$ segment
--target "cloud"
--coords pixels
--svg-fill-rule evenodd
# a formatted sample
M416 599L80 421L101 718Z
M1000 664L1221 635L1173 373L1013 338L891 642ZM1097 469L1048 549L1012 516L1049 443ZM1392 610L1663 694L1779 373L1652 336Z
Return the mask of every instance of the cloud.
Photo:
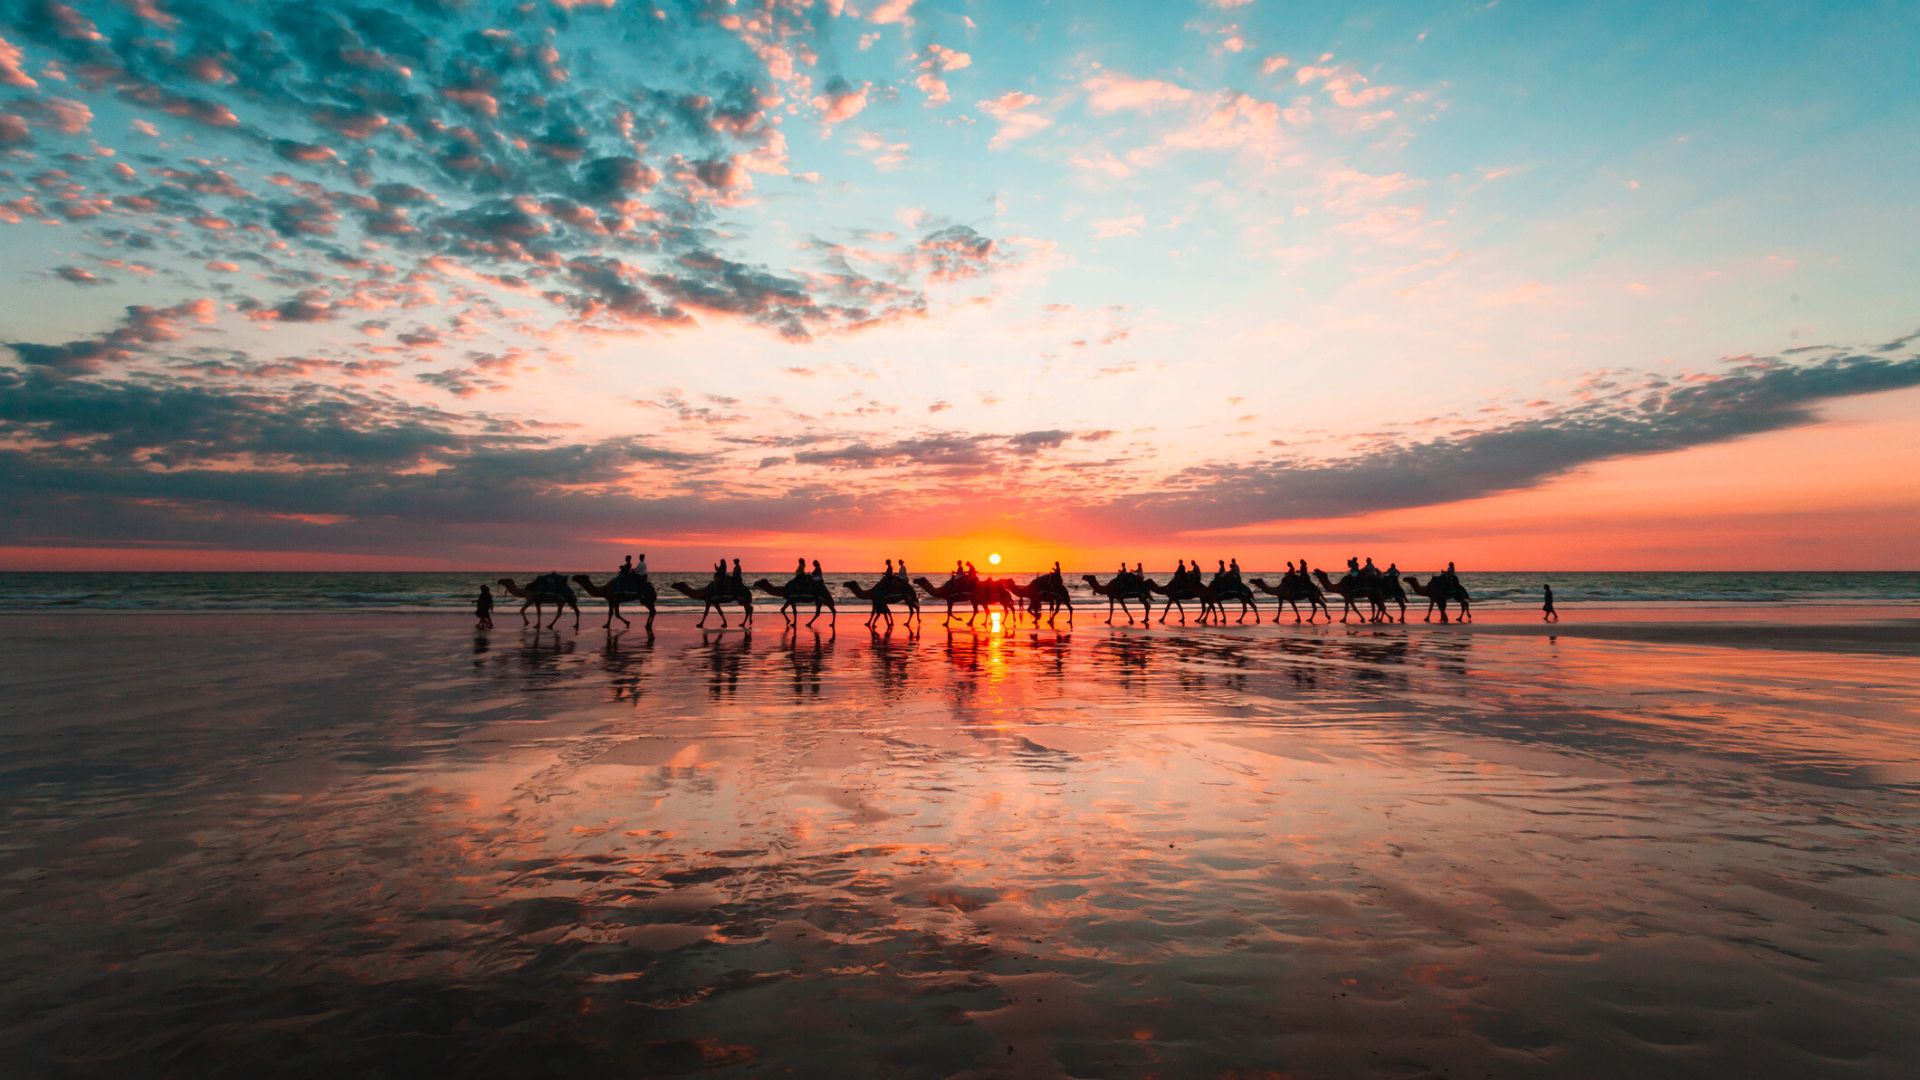
M1032 136L1052 125L1052 119L1026 111L1040 100L1033 95L1018 91L1010 91L995 98L978 101L977 106L998 123L997 131L989 142L989 149L1001 149L1011 143Z
M0 84L17 88L34 89L40 84L25 72L22 49L0 36Z
M1116 500L1102 510L1103 515L1175 529L1219 528L1294 517L1328 518L1383 510L1443 504L1531 487L1589 464L1617 458L1663 453L1812 423L1815 406L1826 400L1920 385L1920 354L1897 359L1854 352L1811 363L1793 363L1774 358L1746 359L1721 372L1675 380L1648 375L1631 384L1618 377L1598 380L1585 399L1512 422L1429 440L1390 440L1347 457L1319 461L1286 458L1195 466L1178 473L1162 491Z
M1140 79L1106 73L1087 80L1081 88L1088 94L1087 106L1090 112L1101 115L1122 111L1149 112L1165 106L1183 104L1194 99L1193 91L1173 83L1154 79Z
M836 76L827 83L822 94L813 98L812 103L815 109L820 112L823 123L830 126L849 120L864 110L868 103L868 85L854 87L842 78Z
M127 306L117 327L94 337L50 345L26 342L5 342L6 346L28 367L43 368L63 376L85 375L103 370L111 363L130 361L144 354L151 346L175 340L183 336L185 323L211 323L216 312L211 299L200 298L161 309L139 305Z

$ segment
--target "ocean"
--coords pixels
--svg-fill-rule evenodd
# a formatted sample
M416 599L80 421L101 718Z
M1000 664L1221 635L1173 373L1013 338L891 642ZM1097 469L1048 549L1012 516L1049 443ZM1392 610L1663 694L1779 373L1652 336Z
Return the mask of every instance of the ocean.
M407 612L468 610L479 586L507 576L524 582L534 575L525 571L406 573L134 573L0 572L0 612L120 611L317 612ZM1920 600L1920 572L1461 572L1477 608L1537 607L1543 583L1553 585L1558 606L1746 605L1751 604L1802 605L1913 603ZM699 604L667 588L671 582L705 583L708 571L655 571L651 576L659 591L661 610L699 608ZM1076 605L1105 607L1074 571L1067 574ZM845 595L841 583L852 580L871 587L878 574L828 571L837 595ZM790 570L746 570L745 579L787 580ZM1242 577L1278 581L1280 570L1247 570ZM495 588L497 600L507 612L518 604ZM999 574L1029 581L1035 573L1008 572ZM599 607L599 602L582 595L583 608ZM1409 573L1425 581L1431 571L1416 570ZM611 576L604 570L590 575L598 582ZM1151 576L1164 582L1169 574L1164 568ZM857 603L848 595L841 607Z

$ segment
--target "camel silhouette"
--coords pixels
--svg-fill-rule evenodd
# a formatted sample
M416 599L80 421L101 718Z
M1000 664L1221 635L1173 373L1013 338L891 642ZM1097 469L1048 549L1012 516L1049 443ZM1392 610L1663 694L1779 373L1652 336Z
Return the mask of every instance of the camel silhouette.
M1052 626L1059 611L1063 606L1072 622L1073 610L1070 594L1063 584L1056 584L1052 574L1044 574L1025 585L1009 580L1002 583L1010 593L1028 601L1028 609L1037 624L1040 616L1040 609L1044 604L1048 609L1048 625Z
M1081 577L1096 595L1104 596L1109 599L1109 614L1106 622L1111 623L1115 605L1126 615L1129 625L1133 624L1133 619L1126 605L1128 600L1138 600L1143 606L1142 622L1150 618L1151 613L1152 593L1144 580L1130 575L1123 582L1118 576L1104 586L1095 575L1087 574Z
M871 591L853 580L844 583L844 587L857 599L871 603L877 593L884 593L884 601L888 603L904 603L909 609L908 619L918 618L920 613L919 594L909 583L894 578L891 582L883 578Z
M1442 624L1449 622L1447 605L1450 600L1459 604L1459 621L1471 621L1470 596L1465 588L1456 580L1437 575L1424 586L1414 577L1404 578L1406 586L1416 595L1428 599L1429 605L1424 621L1430 621L1437 607Z
M933 600L947 600L947 622L954 618L954 604L964 601L973 607L966 619L970 627L983 607L992 607L997 603L1010 620L1014 614L1014 594L1007 587L1009 583L993 578L980 578L977 588L965 578L955 578L937 586L925 578L914 578L914 582Z
M532 579L524 590L510 578L501 578L496 582L510 595L523 600L519 613L525 623L527 606L534 606L536 623L542 618L544 605L553 604L557 611L548 628L552 628L567 608L573 609L576 630L579 623L579 611L577 598L563 576L557 573L549 573Z
M1189 582L1178 586L1166 585L1147 579L1142 584L1151 592L1168 598L1159 620L1164 624L1167 615L1176 606L1181 612L1181 623L1186 623L1186 610L1184 605L1187 600L1198 600L1201 604L1201 611L1198 621L1204 624L1217 614L1220 621L1224 622L1224 598L1241 602L1240 622L1250 610L1258 621L1258 611L1251 592L1246 586L1219 581L1203 584Z
M797 622L798 607L801 602L812 601L816 609L807 624L810 628L824 609L830 613L830 622L837 622L837 611L832 594L825 587L808 576L795 576L787 583L777 586L762 578L753 582L753 588L761 592L782 598L780 612L783 618L790 622Z
M1323 569L1316 568L1311 572L1325 592L1340 595L1344 602L1342 622L1347 622L1349 614L1360 614L1360 608L1355 600L1362 600L1370 605L1370 615L1362 615L1363 621L1377 622L1389 619L1386 608L1386 603L1390 596L1384 581L1367 582L1351 574L1346 575L1337 582L1332 581ZM1403 615L1404 619L1404 592L1402 595Z
M1309 578L1283 578L1279 586L1270 585L1261 578L1251 579L1251 585L1260 591L1277 598L1275 621L1279 622L1281 613L1286 607L1291 606L1297 623L1302 621L1298 606L1300 599L1309 602L1309 612L1305 622L1312 622L1318 614L1324 612L1331 623L1332 618L1322 592Z
M743 609L742 626L751 628L753 616L753 603L751 590L744 587L736 587L729 583L717 585L691 586L683 582L672 582L672 588L693 599L702 601L704 606L701 618L696 625L703 628L708 614L716 612L720 615L722 628L728 625L722 605L732 603L741 605Z
M617 574L604 585L597 585L586 575L573 575L572 579L587 594L606 602L608 609L607 627L616 617L629 627L632 623L619 611L622 603L632 601L644 605L648 611L646 625L650 630L656 613L657 592L651 582L634 574Z

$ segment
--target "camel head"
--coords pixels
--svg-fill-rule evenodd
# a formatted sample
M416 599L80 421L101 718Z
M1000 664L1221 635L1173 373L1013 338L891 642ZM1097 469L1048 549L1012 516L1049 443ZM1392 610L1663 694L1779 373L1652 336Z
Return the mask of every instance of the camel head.
M571 579L591 595L600 596L604 590L598 586L585 574L575 574Z
M754 580L752 588L775 595L781 595L780 591L776 589L768 579L762 578Z
M686 583L680 581L676 581L670 584L672 588L692 598L699 599L704 599L706 594L704 589L697 590Z

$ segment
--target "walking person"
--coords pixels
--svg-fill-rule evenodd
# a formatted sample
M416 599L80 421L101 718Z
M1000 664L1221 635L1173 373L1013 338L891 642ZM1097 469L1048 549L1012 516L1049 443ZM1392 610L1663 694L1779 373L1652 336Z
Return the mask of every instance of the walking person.
M1543 622L1556 623L1560 621L1555 606L1553 591L1550 584L1543 584L1544 597L1543 606Z
M492 614L494 604L494 599L489 586L483 584L480 588L475 600L476 629L493 629Z

